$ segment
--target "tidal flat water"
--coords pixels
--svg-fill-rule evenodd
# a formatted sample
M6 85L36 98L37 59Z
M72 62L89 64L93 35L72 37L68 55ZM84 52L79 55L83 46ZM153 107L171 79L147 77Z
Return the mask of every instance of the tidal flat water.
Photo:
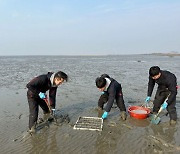
M151 124L149 119L141 120L137 120L129 116L125 122L120 119L120 112L118 108L112 108L107 120L104 120L103 128L103 132L92 131L74 130L73 126L76 122L79 116L92 116L96 117L100 115L96 109L98 99L101 94L95 86L95 79L103 73L107 73L121 83L123 91L126 108L130 105L138 105L143 103L147 93L148 71L151 66L158 65L161 69L168 70L175 74L180 86L180 57L175 57L148 55L118 55L114 56L0 56L0 68L1 72L0 81L0 98L1 102L0 115L0 154L7 154L11 153L15 154L24 153L29 154L33 153L54 154L62 153L67 154L72 153L81 154L106 154L111 153L131 154L174 153L180 153L180 120L176 126L169 126L169 116L162 116L160 125L155 125ZM65 122L57 126L50 122L49 127L45 127L38 131L37 134L26 139L14 141L14 139L21 137L25 133L28 128L28 122L29 110L26 95L27 90L26 85L31 79L38 75L45 74L50 71L56 72L60 70L68 74L70 79L67 83L63 83L58 89L57 94L57 106L58 114L68 114L70 121L69 123ZM178 117L180 118L180 95L178 92L177 99L177 109ZM39 118L43 116L41 108ZM155 86L152 100L156 90Z

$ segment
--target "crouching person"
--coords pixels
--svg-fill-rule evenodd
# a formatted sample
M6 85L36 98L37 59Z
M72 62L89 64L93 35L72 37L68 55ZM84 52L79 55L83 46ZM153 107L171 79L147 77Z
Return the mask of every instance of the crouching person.
M98 89L102 92L102 94L99 99L98 104L98 108L101 110L105 110L102 116L103 119L106 119L113 105L114 101L115 99L117 104L117 105L120 110L121 119L126 120L127 115L126 114L126 108L124 102L122 90L121 84L116 81L115 79L109 77L109 75L105 74L104 74L100 77L96 78L96 85ZM105 108L104 109L104 104L106 104Z
M42 109L44 114L50 113L50 112L55 111L56 103L56 95L57 87L65 81L69 80L68 79L68 76L63 72L60 71L56 73L50 72L49 72L46 74L41 75L36 77L30 81L27 85L28 90L27 93L27 98L29 106L29 132L31 133L35 132L36 125L38 117L39 107L39 105ZM46 91L48 91L49 89L49 101L50 109L46 103L45 99L47 99ZM51 108L51 111L50 110Z

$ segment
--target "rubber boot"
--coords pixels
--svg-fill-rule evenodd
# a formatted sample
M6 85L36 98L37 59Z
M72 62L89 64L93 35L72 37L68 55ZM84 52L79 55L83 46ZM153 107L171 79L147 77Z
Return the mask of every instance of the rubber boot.
M176 120L172 120L172 118L170 121L170 125L176 125L177 121Z
M33 125L29 131L28 131L31 135L35 133L36 133L36 125L37 124Z
M125 111L121 111L121 114L120 115L123 121L125 121L127 117L127 115Z

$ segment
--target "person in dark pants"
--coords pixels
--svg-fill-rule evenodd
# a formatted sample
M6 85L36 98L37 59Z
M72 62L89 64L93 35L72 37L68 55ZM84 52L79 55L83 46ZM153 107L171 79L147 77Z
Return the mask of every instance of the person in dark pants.
M157 93L156 91L155 98L153 104L154 104L153 111L156 115L159 110L161 106L164 109L168 108L167 109L168 112L170 117L170 124L176 124L177 118L177 114L175 105L176 105L177 86L177 81L176 76L172 73L168 71L162 70L157 66L154 66L149 69L149 77L148 88L147 97L145 101L146 102L148 103L152 94L155 84L156 83L158 84ZM166 100L167 97L167 102Z
M38 117L39 107L39 105L42 109L44 114L50 113L49 109L45 101L45 99L47 99L46 91L50 90L49 91L49 103L52 111L53 109L55 113L56 101L56 95L57 87L65 81L69 80L68 79L68 77L64 72L60 71L56 73L50 72L49 72L46 74L41 75L36 77L30 81L27 85L28 90L27 93L27 97L29 105L29 113L30 111L29 118L29 132L35 132L36 125Z
M126 108L124 102L122 90L121 84L119 83L114 79L109 77L109 75L105 74L104 74L100 77L96 78L96 85L99 90L103 93L100 97L98 101L98 108L102 110L104 109L105 110L105 111L102 116L103 119L106 119L113 105L114 101L115 99L117 104L121 112L121 118L124 120L126 120L127 115L126 114ZM105 108L104 108L104 104L107 103Z

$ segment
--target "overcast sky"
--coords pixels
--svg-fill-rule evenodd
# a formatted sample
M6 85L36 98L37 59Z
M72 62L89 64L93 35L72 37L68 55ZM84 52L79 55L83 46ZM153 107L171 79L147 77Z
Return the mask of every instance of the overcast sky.
M0 55L94 55L117 54L137 54L142 53L180 51L180 0L0 0Z

